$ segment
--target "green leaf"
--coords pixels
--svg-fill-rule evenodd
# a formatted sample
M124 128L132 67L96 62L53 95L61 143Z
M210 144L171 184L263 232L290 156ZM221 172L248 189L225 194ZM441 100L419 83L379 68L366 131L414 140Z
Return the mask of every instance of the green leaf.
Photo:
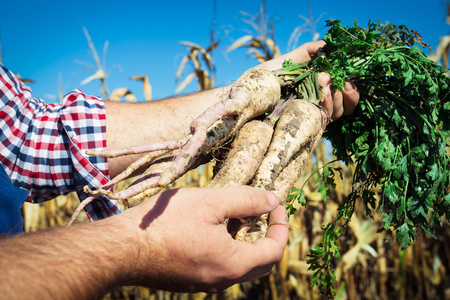
M303 192L302 191L298 199L298 202L303 205L306 205L306 201L305 196Z
M407 224L405 223L396 230L397 237L397 241L401 244L401 248L404 249L408 248L411 244L411 239L410 230Z
M430 167L428 172L426 173L426 177L431 180L436 180L438 176L438 167L436 163Z
M289 67L296 64L295 63L291 58L289 58L285 60L284 61L282 65L283 68L285 68Z
M400 190L396 184L389 184L384 190L383 196L387 197L392 203L395 203L399 201L401 199L399 199L401 191Z

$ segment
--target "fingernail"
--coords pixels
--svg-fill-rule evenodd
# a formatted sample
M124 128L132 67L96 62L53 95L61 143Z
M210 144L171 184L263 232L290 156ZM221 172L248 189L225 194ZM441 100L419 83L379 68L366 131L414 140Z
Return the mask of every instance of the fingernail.
M331 78L329 74L327 73L321 72L323 73L319 73L318 78L319 82L323 85L325 86L330 84L331 82Z
M266 192L267 197L268 199L269 205L273 207L278 205L279 204L279 200L277 196L274 193L270 192Z
M344 88L345 90L345 91L349 92L355 89L356 86L355 85L353 82L347 81Z

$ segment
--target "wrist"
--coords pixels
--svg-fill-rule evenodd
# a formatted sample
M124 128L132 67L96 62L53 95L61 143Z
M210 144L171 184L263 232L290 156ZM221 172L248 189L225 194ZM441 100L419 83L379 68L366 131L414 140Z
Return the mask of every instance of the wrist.
M160 246L164 244L164 231L155 219L152 212L159 210L155 205L155 201L148 199L139 205L129 209L120 214L110 218L115 228L120 231L119 236L119 240L123 241L123 245L122 252L116 254L120 256L121 264L119 271L122 274L116 278L116 285L139 285L151 287L155 286L167 267L168 261L164 259L167 247Z
M138 220L129 217L126 211L119 215L111 217L103 221L111 223L106 225L111 228L114 228L114 239L119 243L114 243L109 251L112 251L115 263L115 267L111 270L109 283L110 287L118 286L131 285L142 280L142 263L148 261L147 256L150 250L146 245L150 244L146 241L142 230L137 222Z

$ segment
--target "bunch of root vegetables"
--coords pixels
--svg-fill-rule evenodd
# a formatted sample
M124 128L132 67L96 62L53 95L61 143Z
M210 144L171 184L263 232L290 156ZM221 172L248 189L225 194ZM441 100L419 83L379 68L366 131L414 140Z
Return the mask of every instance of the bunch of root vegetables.
M83 202L88 202L99 195L105 195L112 199L125 201L129 207L134 206L174 182L188 171L217 157L225 158L216 161L215 174L207 187L225 187L247 185L274 192L284 201L299 176L312 151L322 135L323 116L318 104L322 97L321 87L317 82L317 76L304 76L305 72L310 73L308 63L301 63L274 72L261 68L254 68L247 71L230 87L228 92L219 103L209 108L191 123L191 134L180 140L151 143L131 148L100 152L88 151L87 154L111 158L131 154L145 154L100 189L92 190L86 187L86 191L92 195ZM264 236L269 224L266 216L241 219L239 225L232 223L239 228L234 233L239 240L252 241L259 237ZM148 169L127 188L117 193L111 191L114 185L127 178L138 168L150 163ZM292 83L302 75L295 88L291 87Z
M309 62L297 63L287 59L280 70L272 71L261 68L253 68L244 73L229 88L221 101L204 111L191 125L191 134L180 140L157 142L131 148L98 153L92 151L87 154L108 157L146 153L126 170L100 189L95 190L85 189L91 195L80 205L79 209L96 197L103 195L115 200L124 200L129 206L133 206L164 189L188 171L212 160L216 162L214 176L208 187L224 187L249 185L276 193L282 201L286 200L294 184L298 179L306 162L323 134L324 111L319 104L324 99L317 76L321 71L330 73L336 89L343 89L344 79L352 79L363 93L359 104L371 110L359 112L357 123L351 133L355 140L346 139L346 134L336 126L352 123L353 116L346 117L343 123L333 123L333 127L327 136L337 148L342 160L352 164L351 155L357 155L362 177L373 176L377 182L383 182L382 191L392 189L388 184L393 177L389 172L394 170L391 165L381 169L369 169L377 163L386 163L376 151L384 150L376 144L382 132L393 133L388 136L397 138L393 130L402 130L377 122L376 115L382 114L388 102L399 115L398 125L405 120L414 124L422 122L429 113L422 90L434 97L438 110L448 110L448 79L442 74L446 72L433 62L428 62L425 56L415 48L408 48L415 42L422 43L418 34L403 27L369 23L369 29L342 27L339 21L329 21L330 30L325 38L327 44ZM265 234L269 225L267 215L229 221L236 239L251 242ZM127 188L117 193L112 192L113 185L124 180L140 167L150 163L149 168ZM411 143L428 144L425 136L411 138ZM398 100L409 97L418 103L406 105ZM430 82L418 80L419 76L429 76L431 81L430 86L419 86ZM427 119L430 131L443 129ZM409 70L404 70L405 64L418 74L412 74L414 80L408 79ZM441 88L434 94L431 85L440 81ZM343 208L341 213L351 212L343 218L351 217L352 208ZM420 58L420 63L409 62L409 57ZM442 187L448 187L448 179L443 179ZM397 156L392 159L392 165L397 165ZM414 169L405 168L405 172L414 173ZM439 117L448 118L448 114L441 113ZM438 136L443 136L449 132L441 131ZM355 189L362 181L357 179ZM396 66L403 58L406 62ZM448 163L448 155L442 159Z

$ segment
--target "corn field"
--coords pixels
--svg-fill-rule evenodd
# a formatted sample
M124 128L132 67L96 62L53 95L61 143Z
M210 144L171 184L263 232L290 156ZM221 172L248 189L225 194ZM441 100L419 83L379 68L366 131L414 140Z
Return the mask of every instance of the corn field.
M344 233L340 236L339 245L341 256L335 262L335 273L337 278L336 299L450 299L450 248L447 243L450 239L450 224L443 218L443 228L436 228L436 240L423 233L407 250L401 250L394 236L376 232L382 227L380 215L367 216L363 205L357 205L357 209ZM193 294L172 293L139 287L118 287L103 297L106 299L282 299L322 299L319 288L311 288L311 273L308 269L307 256L311 248L322 241L322 226L331 222L337 211L337 206L351 191L353 169L342 165L343 170L343 179L337 181L337 185L326 202L322 202L322 196L312 184L312 180L304 187L306 206L297 208L297 213L290 217L290 234L284 257L281 262L274 267L270 275L253 281L235 285L221 292L214 294L199 293ZM79 202L76 194L69 194L38 205L27 203L23 206L24 226L26 232L36 231L55 226L62 226L68 223ZM212 87L214 83L214 64L211 53L217 48L219 41L212 38L210 45L204 48L192 42L182 42L189 50L180 65L177 74L178 92L188 85L192 80L197 79L200 90ZM246 48L260 62L279 56L279 50L276 44L272 24L265 19L262 5L253 26L257 29L264 25L264 30L256 30L254 35L245 35L228 47L228 51L234 51L240 48ZM125 88L118 88L110 94L106 86L106 76L86 29L85 33L91 48L95 54L94 58L99 70L84 82L86 83L99 78L106 100L117 101L123 97L129 101L135 101L136 97ZM204 187L213 176L213 164L207 164L189 172L173 184L170 188L187 187ZM316 148L296 187L300 187L313 172L329 161L330 152L325 141ZM449 36L442 39L442 45L434 55L436 59L443 57L448 62ZM142 81L146 101L151 99L151 86L146 76L133 76L132 79ZM183 79L182 73L189 63L194 69ZM83 212L78 218L77 222L88 221ZM117 192L126 186L115 186ZM316 38L317 32L310 33Z

